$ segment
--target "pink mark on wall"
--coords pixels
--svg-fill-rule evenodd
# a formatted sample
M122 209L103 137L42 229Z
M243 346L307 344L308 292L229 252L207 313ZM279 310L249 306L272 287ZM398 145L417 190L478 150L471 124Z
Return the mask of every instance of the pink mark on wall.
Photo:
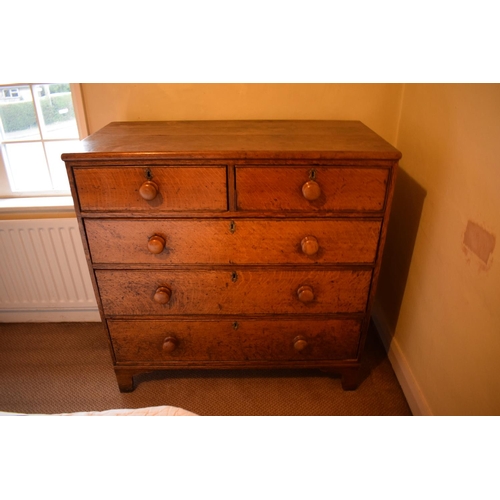
M492 256L495 246L496 240L495 236L476 223L469 220L463 238L464 253L468 256L471 251L480 261L482 270L487 270L491 266L492 260Z

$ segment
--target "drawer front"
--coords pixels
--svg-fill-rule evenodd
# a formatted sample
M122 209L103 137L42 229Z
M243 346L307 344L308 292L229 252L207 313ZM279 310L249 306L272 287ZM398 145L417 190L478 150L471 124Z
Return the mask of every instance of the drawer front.
M314 182L319 186L318 198L311 201L305 198L303 191L304 185L310 181L310 174L313 168L291 167L236 167L237 206L239 210L254 211L296 211L309 212L332 211L344 211L377 212L382 211L384 207L389 170L382 168L352 168L314 167Z
M193 211L205 210L210 211L227 211L226 167L124 167L122 168L75 168L74 173L80 205L82 211L134 211L138 212ZM144 183L148 181L147 172L151 173L151 180L158 189L156 196L150 200L144 199L141 195L140 190Z
M184 270L152 271L121 271L99 270L95 271L105 315L175 315L276 314L299 313L306 314L343 312L348 313L357 313L365 311L372 270L334 270L312 271L271 270L267 271L243 269L206 271L206 270ZM168 303L159 303L154 299L165 299L168 295L164 288L171 291Z
M260 220L139 220L135 221L88 219L85 223L93 263L152 264L245 264L371 263L375 261L381 221L334 220L315 221L299 220L264 221Z
M157 363L177 361L279 361L356 359L360 333L360 323L356 320L296 321L250 320L224 321L107 321L117 362L122 363Z

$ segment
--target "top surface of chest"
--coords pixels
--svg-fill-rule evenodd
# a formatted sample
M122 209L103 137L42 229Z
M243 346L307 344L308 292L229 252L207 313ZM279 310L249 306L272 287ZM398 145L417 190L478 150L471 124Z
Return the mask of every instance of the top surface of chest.
M135 122L113 122L82 141L82 152L63 154L64 161L78 161L98 159L122 159L122 160L175 158L180 159L205 158L220 159L293 159L356 160L360 159L385 160L398 160L401 156L399 151L359 121L300 120L272 121L220 121Z

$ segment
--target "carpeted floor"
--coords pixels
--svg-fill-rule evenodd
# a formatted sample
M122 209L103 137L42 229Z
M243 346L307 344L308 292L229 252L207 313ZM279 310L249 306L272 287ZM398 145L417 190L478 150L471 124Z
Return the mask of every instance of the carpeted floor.
M0 411L30 413L57 413L83 411L98 411L119 408L135 408L163 405L176 406L204 416L263 416L326 416L385 415L395 416L412 415L374 327L370 329L365 352L362 383L356 391L343 392L339 378L331 377L318 371L258 371L166 371L136 376L136 390L131 393L120 394L116 382L103 326L99 323L42 323L10 324L2 323L0 327Z

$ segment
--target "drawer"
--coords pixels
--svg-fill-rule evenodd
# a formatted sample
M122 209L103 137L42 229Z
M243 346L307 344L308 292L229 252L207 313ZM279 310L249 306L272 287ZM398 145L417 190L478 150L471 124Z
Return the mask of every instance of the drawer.
M206 210L211 211L227 211L226 167L124 167L122 168L74 168L74 173L80 206L82 211L133 211L137 212L194 211ZM148 189L143 189L144 183L148 182L148 172L157 189L155 196L155 189L150 184ZM156 196L148 201L141 196L141 189L147 197Z
M95 270L105 315L209 315L240 314L244 315L301 313L305 314L328 313L357 313L365 311L372 270L315 270L311 271L234 269L230 270L175 270L128 271Z
M377 220L368 221L352 220L235 220L115 220L87 219L85 224L92 260L96 264L114 263L133 264L234 264L367 263L375 261L381 222Z
M179 321L107 321L117 363L158 363L176 361L287 361L356 359L360 333L360 323L356 320L317 320L303 321L287 320L283 321L269 320Z
M348 168L320 167L316 168L288 167L236 167L237 206L239 210L252 211L289 211L310 212L331 211L378 212L384 209L389 170L384 168ZM311 181L310 177L313 170L315 186L305 185ZM306 200L303 189L309 197L319 196L313 200Z

